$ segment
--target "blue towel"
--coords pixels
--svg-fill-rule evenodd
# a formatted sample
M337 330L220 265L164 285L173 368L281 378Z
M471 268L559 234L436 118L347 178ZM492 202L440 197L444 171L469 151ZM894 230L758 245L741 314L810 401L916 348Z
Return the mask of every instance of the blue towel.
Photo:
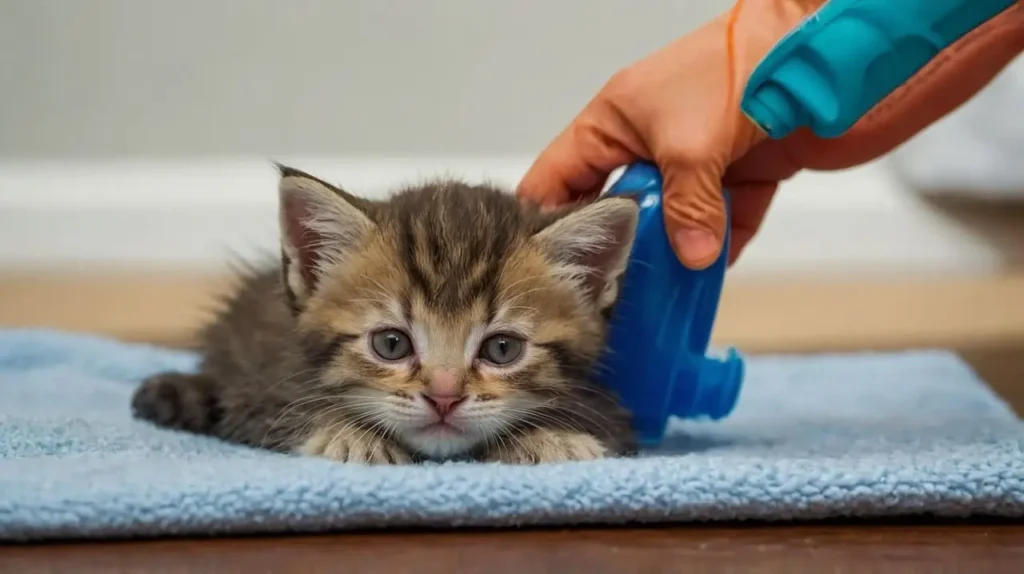
M745 519L775 520L911 514L1024 516L1024 425L955 355L943 352L749 358L749 376L734 415L722 423L675 422L664 446L635 459L516 467L466 463L389 467L363 467L248 449L197 436L158 429L129 417L129 397L138 380L159 370L195 368L196 358L191 354L91 337L40 331L0 331L0 540L15 540L321 531L374 527L561 525Z

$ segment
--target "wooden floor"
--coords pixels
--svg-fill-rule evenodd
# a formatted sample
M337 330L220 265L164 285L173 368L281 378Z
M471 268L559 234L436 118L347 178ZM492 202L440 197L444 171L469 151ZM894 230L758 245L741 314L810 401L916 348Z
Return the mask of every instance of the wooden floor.
M351 533L327 536L124 542L0 547L0 573L57 572L420 572L428 573L719 572L762 573L839 572L1024 573L1024 525L974 522L951 524L920 519L910 522L687 526L645 528L490 531ZM948 278L937 281L813 283L778 283L731 286L726 292L715 338L718 343L735 344L747 352L805 352L938 346L957 350L1018 412L1024 414L1024 276L980 280ZM0 276L0 326L46 327L95 332L130 340L185 345L211 293L223 287L220 279L168 276L159 278Z
M1013 526L961 525L860 525L810 525L778 527L686 527L639 529L588 529L494 532L352 534L329 536L233 539L213 541L167 541L14 548L0 548L0 571L21 574L33 572L67 573L96 572L260 573L267 572L322 573L438 573L523 574L717 572L790 574L808 572L994 573L1018 574L1024 571L1024 528Z

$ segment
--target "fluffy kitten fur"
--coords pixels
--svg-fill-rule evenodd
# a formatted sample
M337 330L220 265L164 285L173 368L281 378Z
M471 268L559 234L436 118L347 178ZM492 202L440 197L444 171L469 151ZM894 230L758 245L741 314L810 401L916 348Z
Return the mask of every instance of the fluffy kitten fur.
M605 198L557 212L544 213L495 188L445 181L401 191L385 201L363 200L299 170L280 166L281 267L251 271L202 335L202 364L198 374L167 372L145 380L132 399L133 414L161 426L209 435L246 445L360 463L391 464L456 457L524 464L629 455L635 450L627 413L606 390L593 382L590 375L604 344L606 327L634 236L638 207L630 198Z

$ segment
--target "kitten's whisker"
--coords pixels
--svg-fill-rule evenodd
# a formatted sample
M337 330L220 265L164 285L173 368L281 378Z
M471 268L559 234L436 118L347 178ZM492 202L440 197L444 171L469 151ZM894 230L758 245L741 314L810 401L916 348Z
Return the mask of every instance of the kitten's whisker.
M314 395L306 394L294 400L283 407L279 413L278 420L299 407L306 406L317 403L317 402L337 399L338 397L330 395Z
M345 420L353 423L362 425L370 421L381 419L381 413L376 409L371 408L357 409L335 408L319 414L316 419L321 422L330 423L337 420Z
M519 279L506 286L499 291L497 298L500 299L504 299L508 291L509 291L520 284L527 281L537 280L543 278L542 276L538 275L534 275Z
M582 401L560 401L555 405L554 410L560 414L567 412L571 415L579 416L598 427L602 428L606 426L583 413L575 409L582 408L586 409L597 416L601 418L604 423L612 423L613 421L606 415L595 409L590 405Z
M535 428L541 428L532 419L539 419L543 422L545 421L553 426L560 427L568 426L574 430L584 430L578 425L568 419L563 420L544 410L538 409L529 409L509 408L508 412L512 414L516 414L523 424L529 424Z
M318 420L330 419L334 418L351 422L354 424L360 424L366 421L374 418L379 415L372 409L361 409L353 412L348 410L348 405L339 405L317 415Z
M591 367L591 372L599 372L603 371L607 372L610 368L602 362L601 358L599 357L592 362ZM607 346L603 346L602 354L608 354L616 352Z
M267 387L266 390L268 391L272 390L280 385L293 380L301 376L317 371L317 368L312 368L303 369L295 373L293 373L283 378Z
M276 428L276 426L281 420L285 416L289 413L294 405L312 403L325 397L317 395L306 394L292 401L284 406L269 426L260 442L261 445L266 439L270 432ZM314 369L305 369L282 379L276 383L267 388L268 391L279 385L296 378L313 370ZM249 407L248 412L251 413L259 406L254 404ZM246 417L241 417L239 424L244 421Z
M551 426L565 428L581 432L585 432L585 429L575 421L567 417L557 417L553 413L541 412L536 412L529 413L524 413L524 423L533 425L536 428L543 428L536 424L535 418L542 422L546 422Z
M334 435L330 442L332 442L343 436L346 438L350 437L354 432L360 430L360 426L349 419L341 418L335 424L327 426L324 431L325 433ZM334 429L340 427L336 432Z
M365 303L385 305L387 301L380 299L358 298L349 298L344 301L351 303Z
M539 314L539 312L536 308L524 306L508 306L504 308L509 311L520 310L524 311L530 314L531 316Z
M374 436L380 439L380 434L375 431L380 422L378 419L374 424L368 427L364 427L363 431L355 441L361 443L366 440L368 436ZM368 456L367 461L370 457Z
M398 298L394 292L381 283L376 279L368 275L364 275L363 277L375 284L378 288L380 290L378 294L382 294L386 298L390 300L397 300Z
M368 457L368 460L373 460L373 458L376 454L377 450L383 445L383 440L387 440L387 433L389 432L388 425L385 421L379 419L371 428L381 440L378 440L376 444L373 448ZM377 431L378 427L381 431Z
M513 304L521 298L527 295L545 289L542 287L535 287L524 291L519 293L512 297L504 301L505 305Z
M264 445L271 432L278 428L277 425L283 421L284 417L288 415L294 409L304 405L313 404L319 401L332 399L334 397L318 395L314 396L304 395L290 402L281 410L275 418L268 426L263 436L257 444Z
M589 385L581 386L577 391L588 393L591 395L607 399L613 402L618 402L619 398L613 390L594 384L596 385Z
M580 384L568 389L553 389L551 392L557 395L559 399L571 399L578 392L585 392L614 401L618 400L616 396L612 390L605 388L602 385L595 383L589 384Z
M571 414L582 418L593 425L598 428L605 428L613 425L613 421L609 417L585 403L579 402L581 403L574 403L572 406ZM576 411L574 407L583 407L601 419L601 421L596 420L583 412Z
M339 401L337 405L332 406L332 408L346 408L350 407L353 408L376 407L381 407L382 401L373 399L347 399L342 396L336 397Z
M533 419L538 419L557 426L567 427L580 432L587 433L586 429L570 417L577 416L594 425L598 428L605 428L612 425L613 421L603 414L584 403L572 403L571 407L581 407L586 408L609 424L605 425L595 420L585 413L572 410L570 414L565 413L566 408L556 408L552 410L546 406L537 409L529 410L510 408L509 411L520 415L525 422L529 422Z
M286 414L293 409L320 401L333 400L337 400L341 397L330 395L316 395L312 396L308 395L302 395L304 396L289 403L282 409L281 414Z
M514 442L516 447L519 451L525 455L530 452L530 450L520 436L515 434L511 434L507 436Z
M654 269L654 266L650 263L644 260L638 259L632 259L631 262L633 264L638 264L645 267L649 269Z
M504 438L505 434L504 432L499 432L494 434L494 436L500 443L500 449L504 452L510 452L509 448Z
M260 402L253 402L242 406L245 416L234 417L233 425L225 429L225 434L234 434L240 428L247 423L261 406ZM275 420L267 431L273 430L276 419ZM310 395L305 395L294 400L302 400ZM292 403L288 403L286 407L290 405Z

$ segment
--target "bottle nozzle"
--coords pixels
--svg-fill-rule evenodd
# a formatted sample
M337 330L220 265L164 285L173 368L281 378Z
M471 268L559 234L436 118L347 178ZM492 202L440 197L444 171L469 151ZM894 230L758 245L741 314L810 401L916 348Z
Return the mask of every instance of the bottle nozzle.
M798 116L798 109L796 104L782 88L775 84L765 84L743 102L742 110L752 122L773 139L777 139L785 137L795 130L801 120Z
M729 415L738 401L739 392L743 382L745 366L743 359L735 349L730 348L724 359L713 357L703 357L692 367L696 369L695 383L692 387L675 389L671 411L673 415L683 418L709 418L713 420L719 420Z

